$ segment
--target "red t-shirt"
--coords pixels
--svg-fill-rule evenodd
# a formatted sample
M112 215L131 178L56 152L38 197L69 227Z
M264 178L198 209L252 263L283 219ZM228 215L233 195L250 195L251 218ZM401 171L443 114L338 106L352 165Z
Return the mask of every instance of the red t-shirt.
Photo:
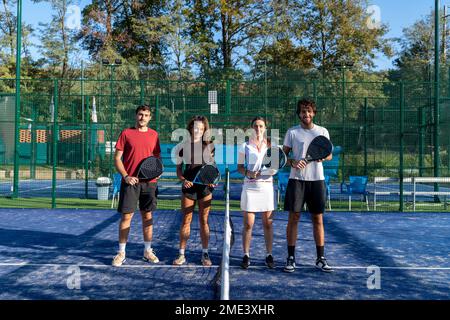
M155 130L148 128L147 132L142 132L135 128L127 128L121 132L121 133L116 144L116 150L123 151L123 163L128 175L136 177L138 173L139 165L141 161L150 156L155 156L159 158L161 152L158 134ZM156 182L156 179L155 179L150 182Z

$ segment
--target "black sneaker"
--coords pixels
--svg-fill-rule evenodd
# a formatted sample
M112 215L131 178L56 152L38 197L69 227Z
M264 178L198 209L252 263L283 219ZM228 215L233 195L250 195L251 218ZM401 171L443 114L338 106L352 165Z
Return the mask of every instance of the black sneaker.
M291 256L287 258L286 265L283 271L286 272L290 273L295 271L295 258L292 256Z
M328 265L326 258L322 256L316 260L316 268L317 268L324 272L333 272L333 268L332 267Z
M249 265L250 265L250 261L249 256L245 255L244 255L241 265L242 268L244 269L248 269Z
M271 269L275 268L275 265L274 260L272 255L268 255L267 257L266 255L265 263L267 267Z

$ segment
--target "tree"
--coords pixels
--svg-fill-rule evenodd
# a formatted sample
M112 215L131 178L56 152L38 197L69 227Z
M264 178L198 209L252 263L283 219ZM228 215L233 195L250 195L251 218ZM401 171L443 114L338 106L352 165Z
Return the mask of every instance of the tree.
M187 0L185 13L186 17L187 31L189 38L189 42L192 49L188 59L199 67L200 71L200 75L207 75L218 63L218 45L213 38L218 29L217 23L218 17L217 4L217 0Z
M38 46L44 58L45 64L48 65L53 76L57 75L58 77L63 78L69 77L68 76L70 60L70 54L75 52L76 44L76 30L70 28L66 24L66 18L69 5L73 4L73 0L33 0L38 3L43 2L49 2L53 10L52 19L50 23L39 23L40 29L40 36L41 44Z
M425 81L431 81L432 64L434 63L434 11L425 17L417 21L411 26L403 30L403 36L396 41L401 45L401 49L398 54L398 58L394 59L394 64L398 69L393 71L391 74L392 77L396 77L400 76L405 80L414 80L421 79ZM445 60L445 56L441 55L441 62Z
M260 65L264 62L267 69L267 78L279 79L287 73L294 73L297 71L301 71L308 70L314 67L313 60L313 53L303 46L295 46L289 38L277 40L272 44L265 47L255 56L256 65Z
M156 1L149 1L133 2L131 6L126 6L120 16L118 16L117 26L114 30L118 44L117 51L124 57L146 66L155 66L162 70L164 63L164 58L163 54L165 49L164 37L174 29L170 24L170 17L163 9L167 1Z
M17 19L15 12L15 7L17 3L15 0L2 0L2 5L0 13L0 78L15 78L16 49ZM23 62L22 75L26 76L29 71L28 67L32 62L29 50L30 43L29 42L29 36L33 31L30 25L22 23L22 47L23 45L22 56Z
M170 32L165 37L165 41L167 44L169 53L167 55L169 64L169 68L171 68L173 62L174 66L173 69L177 71L178 79L189 78L190 74L189 70L191 66L192 56L194 49L190 44L188 39L187 8L183 7L183 0L173 0L173 1L169 8L169 19L170 17L169 25L171 28ZM170 74L170 69L168 73Z
M240 48L245 48L248 43L254 40L260 35L261 27L269 16L273 9L269 1L249 0L235 0L231 1L221 0L219 5L220 23L220 32L221 36L219 42L221 50L221 65L226 69L234 67L245 54L245 51L240 57L238 52ZM233 55L236 55L236 61L233 61Z
M388 40L383 38L387 31L387 25L382 25L378 28L374 28L370 29L367 24L366 1L362 0L349 0L345 1L339 0L301 0L298 4L299 8L303 13L296 23L298 32L295 34L298 41L306 45L314 55L314 61L316 66L325 72L333 69L336 62L352 60L357 68L372 67L376 52L381 52L388 56L391 56L391 49Z
M115 20L120 13L120 10L127 4L129 0L119 1L121 0L92 0L92 3L84 8L82 12L82 28L78 36L82 41L83 48L87 50L94 59L99 59L103 57L114 59L112 58L118 57L113 47L115 47L113 33L113 28Z

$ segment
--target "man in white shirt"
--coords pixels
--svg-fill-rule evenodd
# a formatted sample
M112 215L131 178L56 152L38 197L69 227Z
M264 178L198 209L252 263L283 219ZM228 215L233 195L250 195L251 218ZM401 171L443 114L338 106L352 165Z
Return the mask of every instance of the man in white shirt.
M289 212L289 216L287 229L288 256L284 272L293 272L295 269L295 249L298 233L298 223L300 219L300 213L305 203L307 204L308 210L311 214L313 225L313 231L317 254L316 267L325 272L332 272L333 270L328 264L324 256L324 244L325 242L323 220L323 214L325 210L326 196L325 178L323 171L322 161L327 160L331 160L332 155L318 161L308 163L304 160L309 145L314 138L320 135L330 138L327 129L313 123L313 119L317 111L315 102L311 100L305 99L298 102L296 113L300 120L300 124L289 129L286 134L283 147L284 152L288 155L292 150L292 156L288 160L287 164L291 166L291 169L285 197L284 210Z

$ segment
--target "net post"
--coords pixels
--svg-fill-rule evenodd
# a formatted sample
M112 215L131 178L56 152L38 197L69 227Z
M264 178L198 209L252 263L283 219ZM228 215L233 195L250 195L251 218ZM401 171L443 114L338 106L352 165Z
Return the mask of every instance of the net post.
M225 171L226 180L225 178L225 209L224 222L225 236L223 246L222 258L221 267L221 278L222 280L220 298L222 300L229 300L229 257L231 246L231 230L230 221L229 192L229 178L230 176L228 167Z

